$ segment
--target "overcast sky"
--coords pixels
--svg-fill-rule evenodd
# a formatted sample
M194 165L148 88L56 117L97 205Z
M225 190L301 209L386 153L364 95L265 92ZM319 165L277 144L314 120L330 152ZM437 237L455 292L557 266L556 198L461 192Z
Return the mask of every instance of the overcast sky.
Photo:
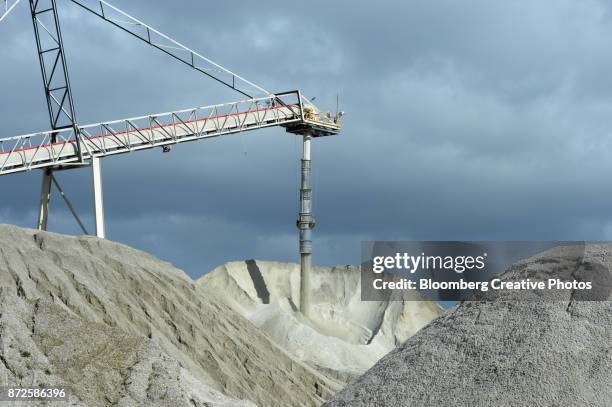
M360 240L391 239L468 240L612 240L612 13L606 1L407 1L349 2L197 1L179 0L171 2L115 0L114 4L267 89L279 92L300 88L323 108L335 110L336 94L340 94L341 108L347 112L342 136L316 140L313 151L315 228L314 262L319 265L359 263ZM298 261L296 218L301 140L277 128L177 146L168 155L156 150L104 159L103 166L108 238L148 251L197 276L229 260L257 259ZM82 124L237 100L241 97L63 0L58 0L78 118ZM0 138L49 128L27 2L23 2L0 26ZM34 227L40 186L40 172L0 177L0 222ZM58 178L91 229L91 176L86 169L60 173ZM76 234L80 231L57 195L52 201L51 230Z

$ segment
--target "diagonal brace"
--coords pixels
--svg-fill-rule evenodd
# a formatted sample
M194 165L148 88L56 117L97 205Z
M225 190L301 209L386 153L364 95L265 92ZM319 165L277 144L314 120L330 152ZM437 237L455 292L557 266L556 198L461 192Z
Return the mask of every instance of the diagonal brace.
M53 183L57 189L70 211L78 223L81 229L85 235L89 234L86 229L83 223L80 219L77 213L72 204L56 179L55 176L51 175L51 179Z
M103 0L70 0L70 1L100 18L181 62L219 82L248 98L253 98L253 92L269 96L270 92L193 50L157 30L107 2ZM121 15L121 20L109 17L112 13ZM95 6L86 4L94 2Z

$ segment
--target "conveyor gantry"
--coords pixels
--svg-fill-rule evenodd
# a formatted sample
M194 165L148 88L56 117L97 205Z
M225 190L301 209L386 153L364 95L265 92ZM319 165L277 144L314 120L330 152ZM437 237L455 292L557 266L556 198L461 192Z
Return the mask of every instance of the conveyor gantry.
M89 166L92 170L95 232L98 237L105 238L101 161L103 157L159 147L166 151L170 145L275 126L285 127L286 131L303 137L303 153L301 164L300 206L297 223L300 235L301 276L300 283L300 310L307 316L310 309L309 301L312 242L311 234L315 223L312 213L310 178L312 138L339 134L342 112L322 114L300 91L273 94L222 66L103 0L69 0L81 8L236 92L246 99L241 101L81 126L77 120L65 56L56 0L28 0L31 14L49 115L51 130L31 134L0 139L0 176L40 169L43 173L38 222L38 229L46 231L52 186L56 186L84 233L88 233L53 174L57 170ZM19 0L0 0L0 22L12 11Z
M281 126L291 133L316 137L337 134L341 126L334 120L312 114L312 108L298 90L260 98L126 119L81 126L78 127L83 159L98 158L191 141L199 140L274 126ZM62 129L0 139L0 175L28 171L41 168L71 166L80 162L74 128Z

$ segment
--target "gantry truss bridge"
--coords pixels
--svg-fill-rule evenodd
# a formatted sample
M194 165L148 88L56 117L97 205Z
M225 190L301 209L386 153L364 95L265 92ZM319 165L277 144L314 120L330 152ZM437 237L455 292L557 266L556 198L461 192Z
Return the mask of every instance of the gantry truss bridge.
M339 131L339 125L330 120L324 121L311 117L308 112L311 107L304 107L304 99L298 90L259 98L209 106L93 124L47 131L0 139L0 175L46 168L66 168L93 159L158 147L166 147L170 145L275 126L281 126L291 133L319 136L335 134Z

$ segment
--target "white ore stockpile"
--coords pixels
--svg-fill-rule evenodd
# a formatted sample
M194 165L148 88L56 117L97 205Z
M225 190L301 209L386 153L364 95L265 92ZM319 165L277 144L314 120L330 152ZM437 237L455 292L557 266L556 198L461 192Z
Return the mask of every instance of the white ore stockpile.
M249 260L245 262L232 262L220 267L197 281L202 290L212 295L223 293L219 298L262 330L278 345L288 351L291 355L329 377L345 384L362 374L382 357L441 314L442 310L437 303L424 301L402 301L372 302L362 301L360 294L360 269L350 266L341 266L332 268L314 267L311 277L311 315L305 319L297 309L299 305L299 265L295 264ZM405 299L422 300L418 293L403 293Z

